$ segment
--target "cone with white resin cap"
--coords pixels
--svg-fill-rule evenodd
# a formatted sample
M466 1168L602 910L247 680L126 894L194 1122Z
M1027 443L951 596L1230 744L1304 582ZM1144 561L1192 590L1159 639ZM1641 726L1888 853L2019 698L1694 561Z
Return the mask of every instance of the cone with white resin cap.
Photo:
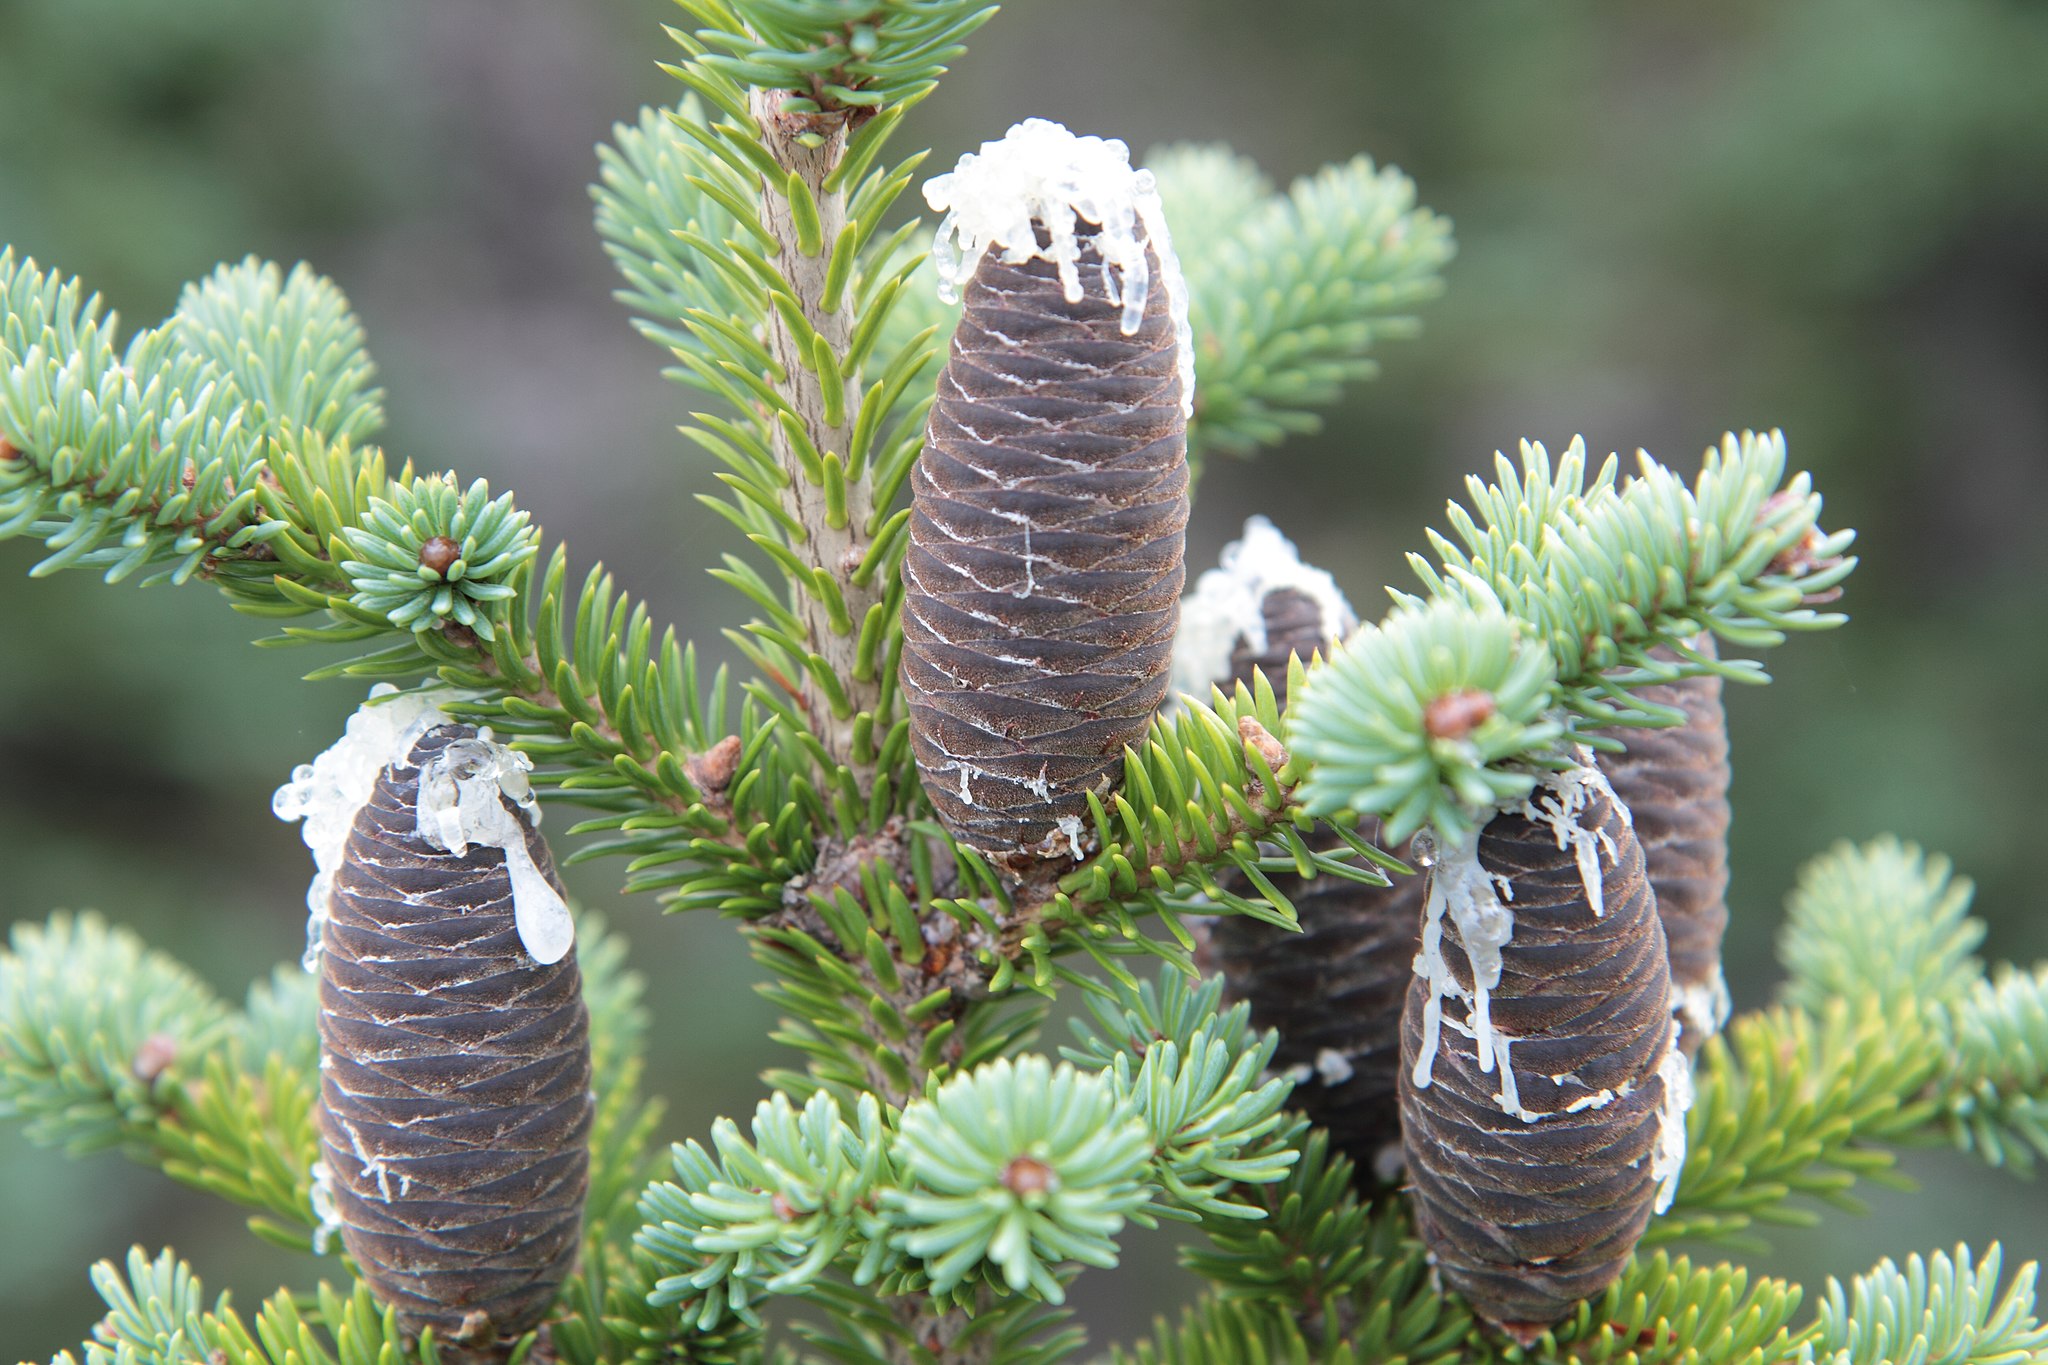
M1422 878L1404 876L1381 888L1330 875L1308 877L1278 871L1268 875L1295 908L1301 931L1293 932L1244 916L1221 916L1208 927L1202 949L1203 967L1223 974L1229 996L1250 1003L1254 1027L1277 1030L1279 1040L1272 1065L1300 1077L1291 1099L1364 1173L1385 1169L1381 1157L1400 1132L1396 1088L1401 1017L1416 948L1422 902ZM1355 615L1327 572L1302 564L1293 545L1264 517L1254 517L1184 602L1175 656L1176 690L1204 697L1211 683L1227 690L1263 672L1285 708L1289 661L1325 654L1357 626ZM1226 888L1244 895L1253 891L1241 874L1226 868L1217 875ZM1339 846L1326 834L1325 852Z
M1527 804L1496 816L1464 847L1440 849L1430 872L1421 951L1403 1015L1400 1087L1404 1150L1417 1224L1442 1276L1485 1317L1525 1342L1619 1277L1654 1210L1670 1202L1684 1155L1684 1114L1692 1096L1686 1059L1676 1046L1664 937L1628 814L1593 768L1547 777Z
M1674 1004L1683 1027L1680 1042L1689 1057L1727 1020L1730 1002L1722 969L1721 948L1728 920L1726 900L1730 770L1728 740L1720 677L1707 675L1636 688L1641 699L1679 709L1686 717L1680 725L1651 728L1618 728L1605 732L1627 745L1625 753L1602 753L1598 764L1633 816L1668 945ZM1712 637L1703 634L1695 646L1713 658ZM1657 657L1673 657L1660 648Z
M380 1302L392 1307L409 1335L431 1327L452 1359L501 1360L515 1338L539 1324L573 1265L580 1240L592 1115L590 1043L567 911L549 851L534 825L522 758L425 707L361 726L279 794L280 814L308 814L308 840L332 833L335 814L350 804L366 764L385 758L337 844L315 845L328 890L312 953L320 975L321 1147L317 1200Z
M917 765L938 817L956 837L1022 876L1083 854L1089 793L1106 794L1121 780L1123 747L1141 740L1166 693L1183 572L1183 540L1188 511L1185 445L1192 381L1185 294L1148 173L1132 170L1124 147L1033 119L928 185L927 198L946 213L937 254L948 286L960 288L965 304L916 468L906 564L902 677Z

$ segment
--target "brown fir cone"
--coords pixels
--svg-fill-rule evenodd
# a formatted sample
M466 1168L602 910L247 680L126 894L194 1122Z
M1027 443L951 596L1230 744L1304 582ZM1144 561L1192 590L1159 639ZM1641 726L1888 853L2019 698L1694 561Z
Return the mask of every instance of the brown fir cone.
M1260 608L1266 635L1264 648L1257 648L1254 642L1240 635L1232 648L1228 680L1219 680L1228 690L1240 683L1251 686L1255 672L1262 672L1268 679L1282 710L1286 706L1290 662L1298 657L1305 665L1314 654L1326 653L1336 640L1324 636L1324 608L1312 596L1296 587L1280 587L1264 595Z
M1730 772L1728 741L1720 677L1700 676L1637 689L1643 699L1683 710L1687 718L1682 725L1657 728L1617 727L1605 733L1627 745L1626 753L1602 753L1598 763L1632 815L1667 940L1674 1000L1683 1028L1679 1042L1689 1056L1726 1021L1729 1005L1720 956L1729 915L1726 902ZM1712 636L1701 636L1703 652L1713 655Z
M1219 916L1208 929L1202 949L1203 969L1222 973L1229 997L1250 1003L1253 1026L1280 1034L1274 1064L1301 1077L1291 1101L1330 1135L1363 1174L1384 1170L1381 1155L1400 1133L1396 1093L1400 1018L1412 970L1420 918L1422 878L1406 876L1382 888L1327 875L1307 878L1285 872L1268 874L1297 910L1298 934L1245 916ZM1289 661L1325 653L1356 626L1356 618L1327 573L1302 564L1293 547L1266 519L1254 517L1185 603L1175 669L1181 690L1205 694L1210 681L1228 691L1263 672L1283 709L1287 703ZM1218 881L1237 894L1255 894L1247 878L1225 867ZM1319 846L1329 852L1341 844L1326 832ZM1374 823L1361 831L1370 840L1378 834Z
M964 289L964 309L912 481L913 505L906 562L902 678L917 765L936 813L955 837L1021 872L1043 858L1079 854L1090 793L1106 793L1121 780L1123 748L1142 739L1166 691L1180 593L1188 506L1183 393L1177 342L1159 255L1147 248L1153 282L1137 330L1124 334L1121 309L1096 282L1106 273L1084 223L1077 269L1089 286L1069 302L1054 263L1039 258L1008 265L993 251L984 256Z
M387 766L352 824L322 935L320 990L322 1161L343 1240L378 1300L393 1307L408 1334L432 1326L443 1345L478 1360L500 1359L510 1340L540 1323L576 1258L587 1182L591 1084L588 1024L574 952L547 966L530 957L520 937L505 850L477 843L460 856L426 840L415 826L423 765L453 742L475 736L467 726L441 725L417 740L406 757ZM523 812L516 811L535 867L559 891L550 852Z
M1413 971L1424 879L1418 876L1397 877L1389 887L1370 886L1327 874L1307 879L1285 872L1268 874L1294 905L1301 928L1297 934L1242 915L1219 916L1209 928L1204 965L1223 974L1230 999L1249 1001L1253 1026L1280 1034L1273 1065L1300 1078L1289 1102L1330 1133L1334 1145L1351 1157L1362 1175L1386 1175L1385 1154L1400 1132L1397 1083L1400 1060L1400 1022ZM1233 871L1218 879L1242 895L1251 888Z
M1685 1058L1674 1046L1665 946L1638 843L1597 774L1584 768L1545 781L1527 807L1494 816L1473 845L1447 850L1431 869L1423 951L1403 1016L1400 1085L1404 1150L1419 1230L1444 1277L1482 1316L1525 1341L1610 1285L1623 1270L1655 1207L1668 1200L1683 1158L1684 1110L1691 1097ZM1498 961L1498 980L1486 988L1491 961Z

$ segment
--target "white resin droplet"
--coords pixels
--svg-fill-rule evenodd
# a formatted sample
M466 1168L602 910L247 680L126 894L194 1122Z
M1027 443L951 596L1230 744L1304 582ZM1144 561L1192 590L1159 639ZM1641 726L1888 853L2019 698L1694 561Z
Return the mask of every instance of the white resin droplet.
M1246 521L1241 538L1228 544L1221 553L1218 567L1204 572L1183 602L1175 638L1170 696L1185 694L1206 700L1211 686L1231 676L1231 658L1241 638L1254 655L1269 648L1263 606L1267 595L1284 589L1299 592L1317 604L1323 641L1341 641L1358 627L1356 615L1330 573L1303 563L1294 544L1265 516L1253 516Z
M928 205L943 215L932 253L942 300L953 304L991 246L1000 249L1005 264L1041 258L1054 264L1068 302L1083 298L1078 225L1083 220L1096 226L1095 241L1102 265L1099 284L1105 298L1121 307L1120 327L1127 336L1140 327L1152 284L1148 244L1158 261L1176 337L1184 414L1193 413L1194 355L1186 289L1151 172L1131 167L1128 148L1121 140L1077 136L1055 121L1031 119L1015 124L1004 137L960 158L952 171L930 178L923 188ZM1043 227L1048 240L1041 246L1037 227Z
M1651 1162L1651 1177L1658 1183L1653 1212L1661 1214L1669 1208L1677 1191L1687 1151L1686 1117L1695 1097L1689 1062L1677 1042L1681 1026L1674 1024L1665 1055L1660 1061L1656 1073L1664 1083L1664 1093L1659 1115L1656 1143Z
M332 1238L341 1231L341 1226L333 1195L332 1172L324 1160L316 1160L311 1167L310 1205L317 1221L312 1241L313 1255L325 1255Z
M1619 848L1605 829L1588 830L1579 822L1595 792L1602 794L1625 825L1632 826L1632 816L1595 765L1589 752L1581 748L1578 765L1564 771L1544 774L1536 791L1520 807L1518 813L1530 822L1550 829L1559 849L1573 852L1590 908L1597 919L1605 916L1604 877L1599 863L1603 851L1611 865L1619 862Z
M1314 1062L1315 1071L1325 1086L1335 1086L1351 1080L1356 1073L1350 1059L1342 1053L1330 1048L1322 1048L1316 1055Z
M1681 986L1674 984L1672 996L1673 1010L1686 1031L1697 1037L1709 1037L1719 1032L1729 1017L1732 1007L1728 989L1721 967L1717 964L1706 982Z
M485 730L476 738L453 741L426 762L420 776L416 826L420 838L461 856L474 844L504 849L519 935L528 954L543 965L560 961L573 944L573 922L566 903L540 871L526 844L528 825L522 812L537 824L540 813L527 776L532 764L525 756L492 741Z
M573 943L573 924L566 904L536 865L526 847L526 819L537 825L541 814L529 783L530 759L490 740L488 729L475 738L454 741L428 762L421 774L415 818L418 835L435 846L463 856L473 844L505 849L520 937L529 954L545 965L561 960ZM300 765L273 797L273 811L283 820L303 820L302 837L312 851L317 869L308 891L308 942L302 965L316 972L332 888L353 822L387 765L403 760L423 733L451 721L436 703L455 695L449 692L398 694L389 684L380 684L351 718L342 737L310 764Z
M449 693L414 693L399 695L391 684L378 684L348 721L343 736L310 763L295 767L291 779L273 794L272 811L284 821L303 821L301 837L312 852L317 870L308 890L308 944L302 963L309 972L318 968L321 939L332 885L355 814L368 800L385 765L405 752L423 732L448 720L435 703Z

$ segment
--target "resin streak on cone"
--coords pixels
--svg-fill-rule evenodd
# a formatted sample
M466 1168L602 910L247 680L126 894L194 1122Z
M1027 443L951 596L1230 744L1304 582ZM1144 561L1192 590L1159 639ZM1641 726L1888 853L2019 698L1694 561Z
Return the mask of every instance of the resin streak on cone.
M491 1359L544 1316L577 1256L587 1182L591 1076L588 1022L573 951L551 966L535 962L520 940L504 849L474 844L461 856L429 843L416 829L421 766L450 743L475 735L467 726L439 726L384 770L353 824L331 898L321 954L322 1153L343 1240L379 1301L394 1307L408 1334L432 1325L445 1350ZM529 824L526 850L549 882L560 888L546 845Z
M1426 1087L1412 1071L1422 1048L1430 985L1420 976L1411 984L1403 1018L1400 1087L1404 1149L1418 1226L1445 1280L1488 1319L1524 1337L1560 1319L1578 1302L1604 1290L1621 1273L1654 1210L1667 1122L1683 1123L1682 1108L1665 1102L1672 1030L1664 939L1636 840L1604 791L1589 789L1579 827L1612 841L1613 854L1600 853L1604 912L1596 917L1573 849L1560 847L1554 827L1513 814L1496 815L1478 839L1478 863L1489 877L1512 879L1513 930L1489 1004L1493 1029L1507 1036L1523 1116L1505 1111L1499 1065L1482 1072L1476 1047L1452 996ZM1475 983L1457 926L1446 916L1441 951L1456 990L1469 995Z
M938 815L955 836L1016 871L1081 853L1090 793L1105 794L1121 781L1124 746L1140 742L1165 694L1181 589L1188 504L1182 381L1167 289L1151 289L1137 330L1121 331L1122 309L1095 284L1102 274L1092 235L1081 237L1080 275L1091 285L1077 302L1064 297L1055 264L1038 258L1007 265L993 252L983 256L964 292L964 309L916 468L905 575L903 681L917 766Z

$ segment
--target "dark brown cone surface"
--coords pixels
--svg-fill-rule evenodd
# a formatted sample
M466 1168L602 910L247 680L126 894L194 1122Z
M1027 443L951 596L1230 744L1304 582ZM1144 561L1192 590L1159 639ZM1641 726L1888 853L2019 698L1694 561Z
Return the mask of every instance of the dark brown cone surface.
M1726 903L1730 768L1721 678L1702 676L1637 689L1644 699L1684 710L1688 720L1682 725L1659 728L1618 727L1606 733L1628 745L1626 754L1601 753L1598 764L1632 815L1667 940L1673 989L1682 1006L1680 1043L1689 1056L1720 1026L1714 1001L1726 999L1721 976L1721 947L1729 916Z
M1078 269L1087 286L1080 302L1067 302L1050 262L1005 263L986 255L964 291L964 308L912 480L913 504L906 561L902 676L919 774L940 818L956 837L1019 870L1069 846L1057 828L1062 816L1087 821L1087 793L1109 791L1121 779L1123 747L1142 738L1166 690L1184 571L1183 544L1188 511L1184 415L1174 332L1157 257L1142 325L1129 337L1120 331L1120 307L1106 300L1092 238L1084 238Z
M542 1319L576 1258L587 1182L591 1076L588 1025L574 952L551 966L534 962L520 943L503 849L477 845L460 857L430 845L414 831L421 763L453 740L474 736L469 727L441 726L418 741L408 758L385 769L370 800L357 814L335 882L321 953L322 1145L344 1242L379 1301L394 1307L409 1334L431 1325L442 1343L484 1360ZM529 827L527 849L549 880L560 886L544 840Z
M1274 1069L1307 1068L1309 1075L1297 1085L1289 1102L1330 1133L1334 1144L1352 1158L1361 1174L1374 1173L1380 1151L1400 1135L1397 1093L1401 1019L1416 953L1423 885L1421 876L1397 877L1389 887L1374 887L1327 875L1306 879L1287 873L1268 874L1295 907L1302 931L1295 934L1240 914L1220 916L1209 929L1207 961L1223 974L1230 999L1249 1001L1253 1026L1279 1031ZM1224 884L1243 895L1249 889L1234 871Z
M1325 638L1322 607L1314 598L1294 588L1279 588L1267 593L1259 604L1266 634L1266 649L1254 652L1248 639L1240 633L1231 651L1231 678L1217 681L1229 692L1239 683L1251 686L1254 670L1264 672L1282 709L1287 703L1289 661L1298 656L1305 665L1318 651L1326 654L1336 641Z
M1513 932L1490 1008L1495 1025L1509 1036L1521 1107L1543 1115L1533 1123L1503 1111L1499 1073L1479 1071L1473 1041L1452 1025L1465 1020L1466 1002L1450 997L1429 1085L1418 1087L1411 1072L1421 1045L1429 986L1419 975L1410 987L1402 1022L1400 1089L1404 1149L1418 1227L1446 1280L1488 1320L1520 1333L1550 1325L1618 1277L1648 1222L1657 1188L1651 1171L1665 1095L1658 1067L1670 1046L1671 1018L1665 945L1638 844L1612 803L1596 791L1580 818L1585 828L1603 831L1617 845L1618 859L1602 858L1605 916L1594 917L1572 851L1560 848L1552 829L1514 814L1497 815L1482 832L1477 855L1487 873L1512 878ZM1442 952L1456 982L1469 991L1472 973L1455 924L1445 915ZM1615 1094L1597 1108L1591 1101L1603 1089Z
M1381 1150L1400 1135L1396 1077L1399 1066L1400 1022L1417 945L1424 882L1420 876L1398 878L1388 887L1374 887L1335 877L1267 874L1294 905L1300 926L1298 934L1240 915L1219 916L1209 928L1203 951L1204 970L1221 971L1229 998L1250 1003L1253 1026L1279 1032L1274 1069L1307 1069L1289 1102L1330 1133L1334 1145L1351 1157L1362 1177L1375 1172ZM1267 593L1260 603L1267 648L1255 652L1242 634L1231 651L1231 677L1218 685L1251 684L1254 669L1264 673L1283 709L1287 700L1289 660L1329 649L1321 607L1306 593L1283 587ZM1253 894L1248 879L1228 867L1217 874L1224 887L1240 894ZM1360 832L1371 841L1379 836L1376 821ZM1322 846L1334 849L1337 841L1326 832Z

